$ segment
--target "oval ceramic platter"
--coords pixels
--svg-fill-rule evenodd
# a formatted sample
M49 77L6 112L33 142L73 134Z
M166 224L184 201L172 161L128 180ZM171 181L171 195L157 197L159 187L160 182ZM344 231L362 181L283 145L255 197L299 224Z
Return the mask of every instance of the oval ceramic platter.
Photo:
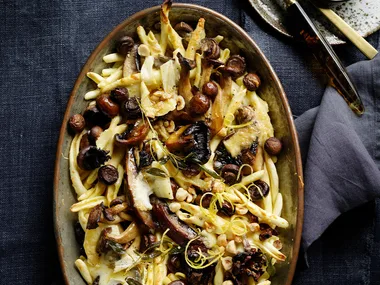
M287 257L286 261L281 263L277 268L277 273L272 279L272 285L290 285L292 280L296 265L301 236L303 216L303 191L301 158L294 124L286 96L278 78L266 58L255 43L240 27L224 16L204 7L188 4L173 4L170 14L171 21L176 22L183 21L194 24L201 16L206 20L206 32L209 37L216 36L216 31L225 37L222 45L231 49L232 54L240 53L245 56L250 69L257 71L261 77L262 84L260 88L259 95L268 102L272 122L276 136L281 138L284 144L284 148L278 159L277 166L281 192L284 198L283 217L288 220L290 225L288 229L281 232L283 244L283 252ZM72 139L67 129L67 122L71 115L82 112L88 104L83 97L85 93L93 88L92 82L85 76L88 71L100 72L105 66L102 60L103 56L112 52L116 40L123 34L136 35L136 26L141 25L149 29L159 20L160 7L156 6L137 13L123 22L107 35L90 56L78 77L71 94L63 121L58 144L55 168L54 191L54 211L55 231L59 256L63 274L66 284L78 285L85 283L74 264L75 260L80 256L80 249L75 239L74 224L77 220L77 213L70 213L70 206L77 201L71 184L69 173L69 150Z
M380 0L348 0L350 1L336 3L332 3L329 7L334 11L347 23L358 32L361 36L365 37L375 32L380 29ZM249 0L250 3L264 21L266 21L269 25L282 34L291 37L291 36L284 25L286 15L284 10L277 4L276 0ZM310 2L304 1L300 1L307 14L311 17L316 25L327 39L331 45L336 45L345 43L345 38Z

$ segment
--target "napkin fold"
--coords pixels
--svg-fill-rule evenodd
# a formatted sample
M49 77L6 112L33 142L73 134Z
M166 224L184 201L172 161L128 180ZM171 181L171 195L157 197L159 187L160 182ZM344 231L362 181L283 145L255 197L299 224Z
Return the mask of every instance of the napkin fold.
M295 120L298 133L304 166L305 200L303 239L302 245L304 252L316 240L339 215L372 200L380 196L380 55L373 59L356 63L347 68L350 75L357 87L364 104L366 110L363 116L359 117L354 114L334 88L327 87L320 106L307 111Z

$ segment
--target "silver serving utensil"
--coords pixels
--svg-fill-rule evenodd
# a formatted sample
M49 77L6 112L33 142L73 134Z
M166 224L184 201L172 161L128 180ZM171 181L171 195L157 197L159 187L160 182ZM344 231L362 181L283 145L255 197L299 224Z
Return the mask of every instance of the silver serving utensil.
M359 116L364 113L364 107L361 99L345 68L334 51L331 46L317 28L299 3L295 0L277 0L280 6L284 7L288 14L287 21L287 25L295 38L304 42L311 50L317 59L324 68L326 73L330 79L330 83L342 96L353 111Z

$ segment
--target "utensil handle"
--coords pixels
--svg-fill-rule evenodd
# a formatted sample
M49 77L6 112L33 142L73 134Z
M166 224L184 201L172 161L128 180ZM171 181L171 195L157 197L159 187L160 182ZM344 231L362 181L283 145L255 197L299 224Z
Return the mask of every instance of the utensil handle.
M290 28L291 28L294 36L306 43L308 47L312 50L314 55L324 68L328 76L329 76L331 85L339 92L353 111L359 116L364 113L364 107L361 99L345 68L334 51L331 46L316 27L298 2L296 2L291 5L287 9L289 16L287 20Z
M359 35L357 31L355 30L349 25L338 15L330 9L324 8L318 8L339 30L358 48L368 59L374 58L378 52L371 44L366 41L363 37Z

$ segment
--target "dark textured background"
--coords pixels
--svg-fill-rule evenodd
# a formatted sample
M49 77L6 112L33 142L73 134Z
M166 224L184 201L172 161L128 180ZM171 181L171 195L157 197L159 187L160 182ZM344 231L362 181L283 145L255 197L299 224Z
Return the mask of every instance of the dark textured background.
M62 284L55 247L52 216L52 187L56 145L67 100L75 80L90 53L112 28L133 13L153 5L158 5L162 1L104 1L58 1L8 1L0 0L0 156L1 197L0 202L0 284ZM298 270L294 284L380 284L380 228L376 223L376 213L380 213L380 206L375 203L370 203L339 218L308 251L310 266L308 270ZM268 58L283 84L295 117L319 104L325 85L325 80L321 69L306 49L274 33L257 16L244 0L194 1L179 1L204 5L228 16L247 30ZM337 47L336 51L347 65L365 59L350 45ZM373 45L379 48L379 32L368 38Z

